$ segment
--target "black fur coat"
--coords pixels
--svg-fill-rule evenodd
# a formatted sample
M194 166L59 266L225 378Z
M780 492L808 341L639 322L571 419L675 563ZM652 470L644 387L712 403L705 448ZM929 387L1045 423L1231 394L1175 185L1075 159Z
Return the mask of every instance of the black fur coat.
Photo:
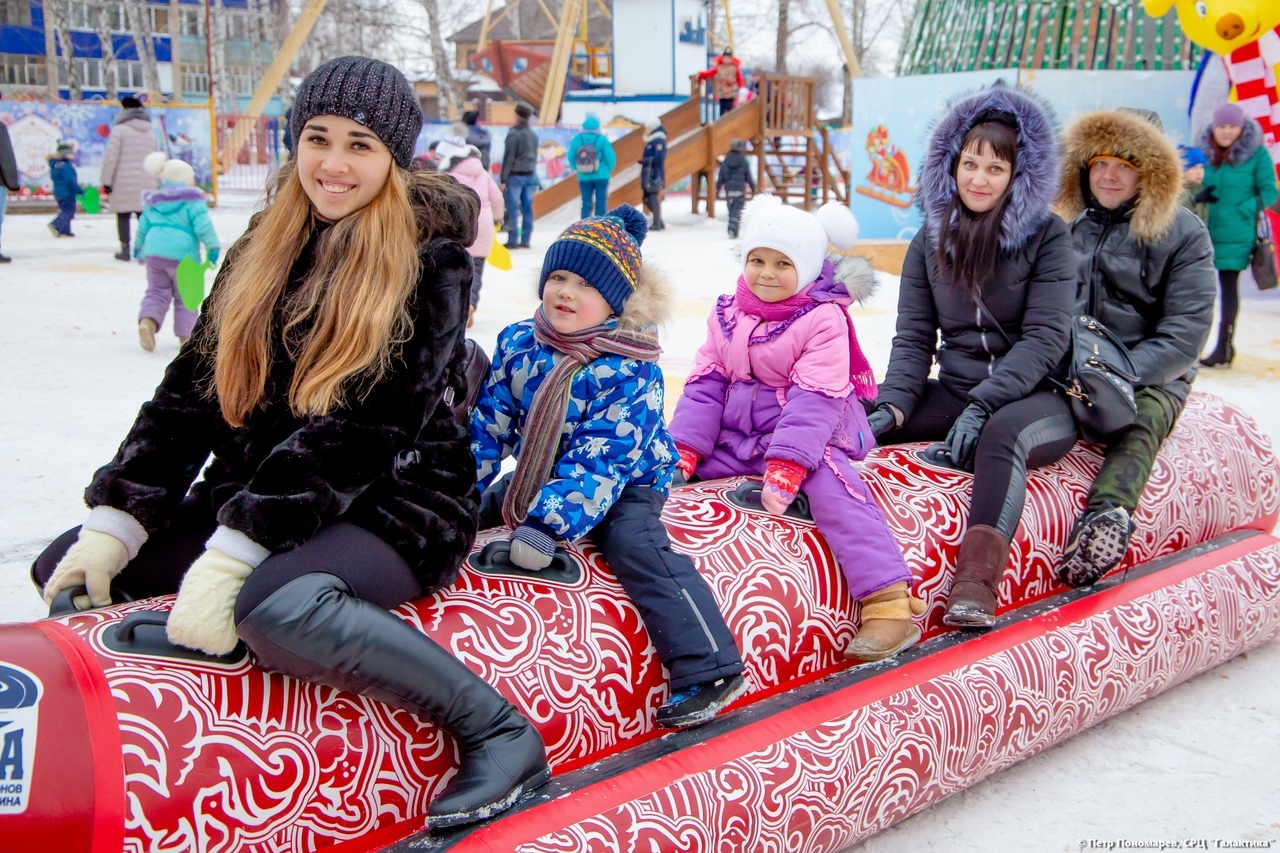
M145 403L114 459L96 473L85 495L89 506L107 505L131 514L151 535L166 526L176 506L189 492L224 524L278 554L311 539L323 525L339 519L364 527L390 543L412 568L427 593L450 583L471 548L477 528L476 470L466 430L453 419L445 398L450 385L463 393L464 332L472 275L471 260L460 240L436 236L421 245L422 271L411 307L413 332L390 371L364 395L350 392L348 405L325 416L295 417L285 399L295 365L283 346L276 346L265 398L238 429L223 420L216 397L208 390L214 369L206 336L214 333L202 317L149 402ZM315 237L296 261L290 276L291 288L304 280L314 257ZM233 246L214 286L214 293L238 254ZM201 481L191 485L208 461Z

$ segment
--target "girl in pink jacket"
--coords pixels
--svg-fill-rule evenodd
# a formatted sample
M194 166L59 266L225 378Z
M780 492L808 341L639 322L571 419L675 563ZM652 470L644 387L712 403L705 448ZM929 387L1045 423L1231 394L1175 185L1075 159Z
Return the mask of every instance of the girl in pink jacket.
M847 249L857 237L857 224L848 208L832 202L813 215L782 204L776 196L761 195L748 204L743 213L743 273L734 292L720 297L669 428L680 452L680 467L686 477L707 479L750 474L764 475L761 503L771 514L783 514L803 486L813 518L839 562L852 592L862 603L861 627L844 656L864 661L884 660L915 643L921 637L911 618L923 612L923 604L907 592L912 577L884 516L851 462L865 457L875 443L860 399L875 399L876 387L871 368L859 347L846 306L871 295L876 280L865 258L827 257L829 243Z
M481 209L476 240L467 249L473 260L474 274L470 297L470 307L466 325L469 329L473 324L475 311L479 301L484 267L495 236L495 222L501 222L505 212L503 194L491 175L483 166L479 149L466 143L465 126L461 135L456 135L458 125L451 128L456 134L442 139L436 148L440 171L448 173L461 184L474 190L479 197Z

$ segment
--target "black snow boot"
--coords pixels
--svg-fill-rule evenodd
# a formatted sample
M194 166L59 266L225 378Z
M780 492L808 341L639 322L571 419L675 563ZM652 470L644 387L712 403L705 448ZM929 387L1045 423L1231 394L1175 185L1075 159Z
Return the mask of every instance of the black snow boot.
M458 773L434 799L428 811L428 825L433 828L455 826L487 819L507 809L524 793L546 783L551 776L541 736L516 708L459 660L416 629L377 605L352 597L346 584L333 574L315 573L297 578L276 591L238 624L238 632L263 668L363 695L434 721L457 741L460 763Z
M126 261L126 262L132 260L130 243L121 241L121 250L113 255L117 260Z
M1203 366L1213 368L1225 366L1230 368L1235 356L1235 351L1233 343L1234 333L1234 324L1219 324L1218 339L1216 347L1207 357L1200 359L1199 363Z

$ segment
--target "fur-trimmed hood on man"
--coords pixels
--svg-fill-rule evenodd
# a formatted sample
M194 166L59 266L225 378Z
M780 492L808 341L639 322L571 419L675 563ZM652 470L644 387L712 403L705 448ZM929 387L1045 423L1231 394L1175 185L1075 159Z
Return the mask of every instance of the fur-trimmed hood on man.
M1241 165L1247 162L1263 143L1263 132L1259 123L1254 119L1246 116L1240 137L1227 150L1224 162L1233 165ZM1209 163L1213 163L1216 152L1212 136L1213 128L1206 125L1196 139L1196 145L1204 154Z
M992 86L950 101L933 128L928 141L925 161L920 175L918 201L926 220L926 227L931 238L937 239L948 204L958 191L955 172L964 137L985 111L996 111L1012 114L1017 122L1017 162L1009 190L1012 196L1003 218L1000 243L1005 251L1019 247L1044 224L1051 214L1049 207L1057 190L1058 141L1052 115L1046 105L1028 92L998 82Z
M1129 222L1130 232L1141 242L1150 244L1160 241L1169 234L1177 214L1182 186L1181 161L1175 146L1154 124L1139 115L1122 110L1108 110L1085 114L1072 123L1064 133L1062 149L1061 184L1053 209L1069 223L1074 222L1093 203L1088 188L1089 160L1098 155L1112 155L1131 162L1138 171L1138 194Z

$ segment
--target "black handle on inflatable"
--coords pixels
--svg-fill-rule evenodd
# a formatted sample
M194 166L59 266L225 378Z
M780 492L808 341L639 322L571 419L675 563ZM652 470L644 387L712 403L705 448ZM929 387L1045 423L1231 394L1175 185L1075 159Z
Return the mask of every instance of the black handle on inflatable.
M102 638L104 645L116 652L187 660L208 663L237 664L243 660L247 653L244 643L238 643L232 651L225 655L215 655L173 644L167 637L165 630L169 615L169 611L155 611L145 610L129 614L112 630L105 631Z
M82 603L88 605L87 592L85 585L65 587L55 595L50 605L49 612L49 618L55 618L72 615L92 609L88 606L77 606L76 598L82 598ZM128 594L113 586L111 592L113 604L127 603L133 600Z
M741 508L763 511L761 500L762 484L755 480L747 480L734 489L727 497L731 503ZM783 514L787 517L808 521L813 520L806 494L798 492L795 499Z
M581 567L562 549L558 547L549 567L539 571L525 569L510 562L510 542L504 540L487 543L478 553L472 553L468 558L468 564L477 571L487 575L555 583L575 584L581 580Z

